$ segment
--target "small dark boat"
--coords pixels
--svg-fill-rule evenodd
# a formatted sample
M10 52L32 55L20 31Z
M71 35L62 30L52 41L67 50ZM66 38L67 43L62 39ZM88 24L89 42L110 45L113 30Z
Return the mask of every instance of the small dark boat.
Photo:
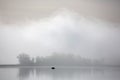
M51 69L55 69L55 67L51 67Z

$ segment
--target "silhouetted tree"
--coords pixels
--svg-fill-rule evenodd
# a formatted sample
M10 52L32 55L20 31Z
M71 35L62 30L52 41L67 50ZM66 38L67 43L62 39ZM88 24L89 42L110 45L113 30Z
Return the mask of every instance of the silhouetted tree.
M41 59L38 55L36 58L36 63L34 64L39 65L40 65L41 61Z
M33 65L34 63L34 59L31 60L29 55L28 54L22 53L23 54L19 54L17 57L19 61L20 65Z

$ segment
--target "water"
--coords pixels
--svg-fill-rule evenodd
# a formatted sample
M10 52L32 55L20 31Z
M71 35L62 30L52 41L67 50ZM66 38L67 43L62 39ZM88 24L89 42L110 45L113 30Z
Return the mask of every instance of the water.
M31 67L23 67L19 68L0 68L0 80L120 80L120 68L106 68L108 67L104 68L57 68L54 70L53 70L49 68L40 68L36 67L38 68L33 67L35 68Z

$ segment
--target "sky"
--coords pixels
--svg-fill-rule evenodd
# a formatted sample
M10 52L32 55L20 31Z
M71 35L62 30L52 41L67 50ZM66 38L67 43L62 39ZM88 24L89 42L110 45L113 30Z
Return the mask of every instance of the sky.
M105 62L112 64L120 64L119 62L120 58L120 36L119 38L120 30L120 23L119 25L120 19L120 1L118 0L58 0L5 0L0 0L0 64L14 64L18 63L16 56L20 54L21 53L26 53L33 57L38 56L44 56L42 57L48 56L55 52L60 53L79 55L86 58L95 59L105 60Z

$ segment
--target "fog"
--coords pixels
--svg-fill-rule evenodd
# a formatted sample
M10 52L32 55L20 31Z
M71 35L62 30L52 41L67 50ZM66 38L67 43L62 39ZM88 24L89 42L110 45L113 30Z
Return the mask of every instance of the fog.
M0 64L14 64L18 63L16 56L22 53L25 53L31 56L31 57L42 56L44 57L52 55L53 53L66 54L72 54L76 56L80 55L81 57L91 59L96 59L104 61L105 63L114 64L120 64L119 62L120 58L120 35L119 37L120 31L120 23L119 25L120 19L120 1L118 0L64 0L58 0L60 1L52 0L19 0L0 0Z
M48 56L55 52L60 53L79 55L86 58L103 60L108 63L115 64L120 64L119 62L120 54L120 36L119 38L120 31L119 24L114 24L97 19L93 17L85 16L83 16L71 10L64 8L65 9L60 9L56 11L50 16L36 21L37 20L28 20L22 24L8 24L10 25L4 24L0 24L0 63L3 64L17 63L17 61L16 56L21 53L23 52L28 54L33 57L38 56L44 56L42 57Z
M65 8L72 9L81 14L86 16L90 16L99 18L107 21L114 22L120 22L120 1L118 0L58 0L60 1L56 0L0 0L0 19L2 22L3 23L8 24L19 23L23 22L27 19L31 19L38 20L42 18L50 16L54 11L59 9L60 8Z

